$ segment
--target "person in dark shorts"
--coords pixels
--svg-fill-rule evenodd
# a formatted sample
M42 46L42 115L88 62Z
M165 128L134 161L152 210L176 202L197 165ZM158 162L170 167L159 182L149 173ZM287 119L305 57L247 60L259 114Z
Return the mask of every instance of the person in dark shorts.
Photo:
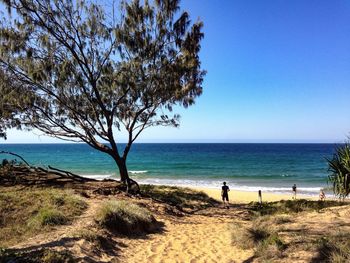
M292 199L296 199L297 189L297 187L295 183L292 187L293 194Z
M223 184L221 194L224 206L224 207L229 208L229 200L228 193L230 190L228 186L227 187L226 182L223 182Z

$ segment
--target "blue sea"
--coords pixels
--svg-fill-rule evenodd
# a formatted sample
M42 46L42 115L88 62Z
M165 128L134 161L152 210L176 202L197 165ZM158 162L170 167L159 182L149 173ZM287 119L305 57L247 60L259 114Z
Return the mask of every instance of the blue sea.
M331 144L216 144L209 143L163 144L134 144L128 157L127 163L130 175L140 183L219 188L224 180L233 189L250 191L289 192L293 183L297 184L299 190L305 194L313 194L318 193L320 188L327 187L327 178L328 174L326 158L331 158L337 145ZM11 151L21 155L32 165L48 166L49 165L85 176L99 179L106 178L119 178L117 168L111 157L97 151L85 144L0 144L0 150ZM6 155L0 155L0 159L12 159L13 157Z

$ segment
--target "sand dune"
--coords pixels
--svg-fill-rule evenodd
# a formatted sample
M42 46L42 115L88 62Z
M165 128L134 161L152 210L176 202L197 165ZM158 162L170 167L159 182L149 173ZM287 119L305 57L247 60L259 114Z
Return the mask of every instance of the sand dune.
M232 246L232 241L231 237L232 233L230 229L232 222L235 218L243 219L247 214L240 207L228 209L214 208L205 211L205 214L197 214L176 219L168 220L164 220L165 224L165 233L155 234L146 239L136 240L123 240L128 246L128 251L124 255L126 262L189 262L193 263L206 262L241 262L252 255L252 251L243 251Z

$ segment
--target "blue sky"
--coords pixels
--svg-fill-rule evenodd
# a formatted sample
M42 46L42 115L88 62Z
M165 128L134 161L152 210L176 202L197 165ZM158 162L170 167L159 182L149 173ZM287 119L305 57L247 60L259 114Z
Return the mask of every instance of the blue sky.
M205 79L203 94L197 101L196 105L186 110L179 110L183 118L179 129L158 127L147 130L139 138L138 142L337 142L345 140L350 131L350 1L306 0L239 0L204 1L198 0L182 0L181 9L189 11L193 21L199 18L204 22L205 37L202 44L201 58L203 67L208 73ZM48 142L57 141L27 132L10 131L7 142Z

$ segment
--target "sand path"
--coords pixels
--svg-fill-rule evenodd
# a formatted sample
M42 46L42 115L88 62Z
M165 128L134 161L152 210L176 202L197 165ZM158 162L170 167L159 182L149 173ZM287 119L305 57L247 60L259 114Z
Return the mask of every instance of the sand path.
M231 239L232 232L230 229L234 221L244 219L247 215L246 211L240 208L232 208L228 210L220 208L211 208L198 213L180 218L167 219L163 221L165 225L162 233L150 235L143 239L126 239L122 241L129 247L122 255L123 262L181 262L189 262L193 263L206 262L242 262L252 256L253 252L240 250L232 246Z

